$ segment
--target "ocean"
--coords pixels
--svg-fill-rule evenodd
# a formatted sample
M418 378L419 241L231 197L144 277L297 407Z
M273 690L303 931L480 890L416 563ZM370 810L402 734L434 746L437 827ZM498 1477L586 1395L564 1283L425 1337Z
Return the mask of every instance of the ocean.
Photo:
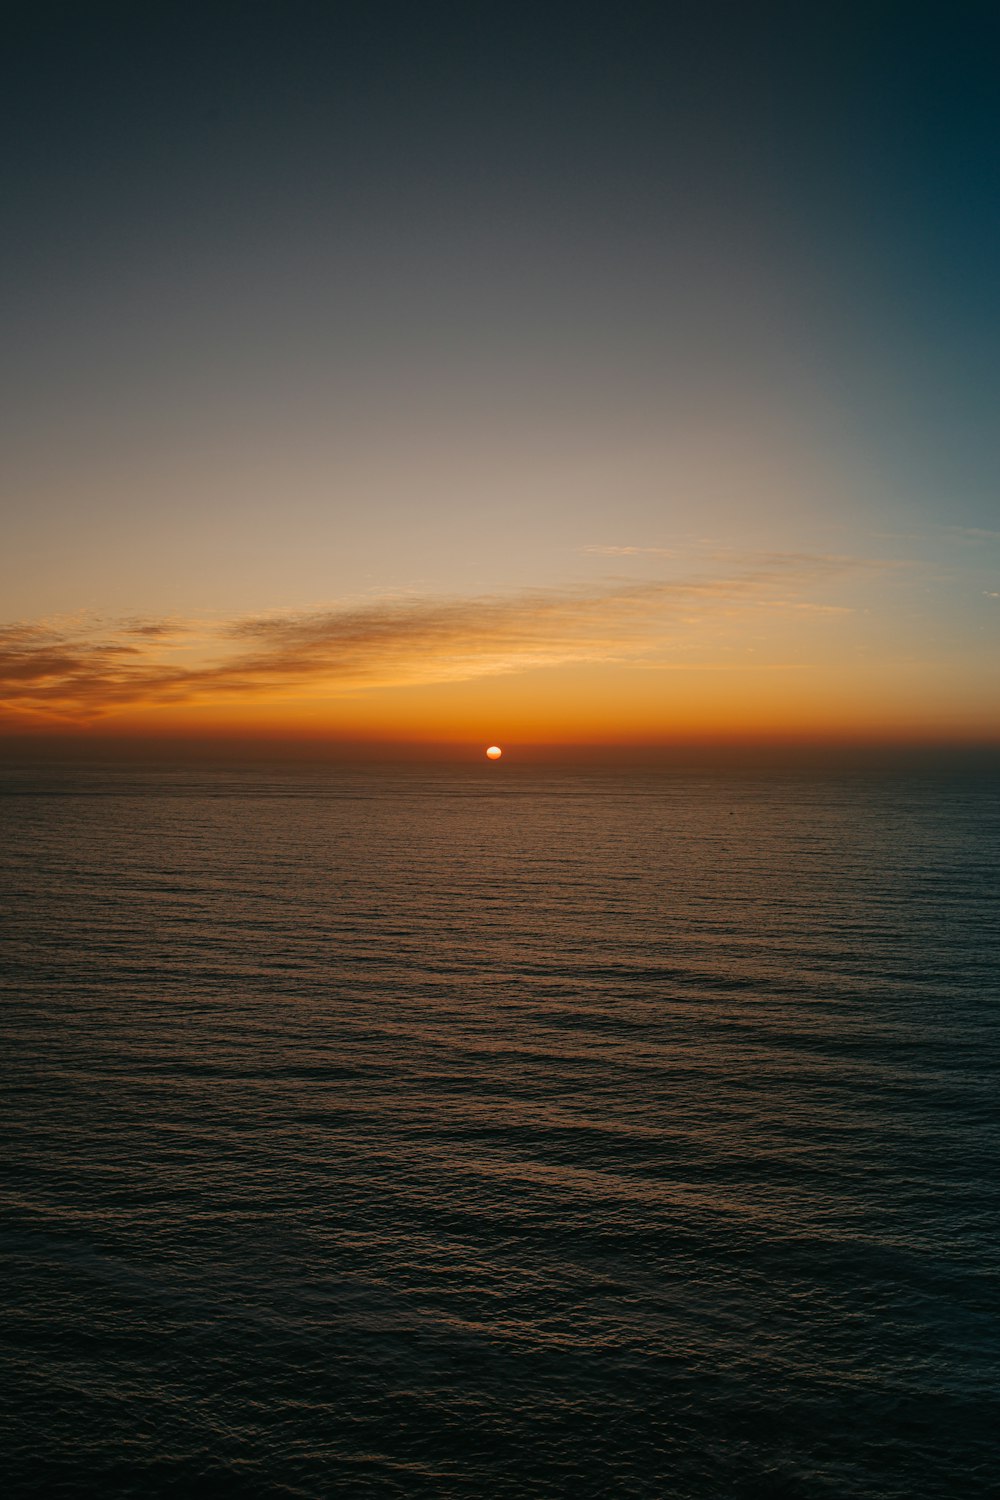
M997 1121L1000 795L982 769L579 769L500 765L0 769L3 1146L1 1467L9 1496L432 1497L460 1500L648 1497L657 1500L923 1500L996 1494L1000 1347L1000 1170Z

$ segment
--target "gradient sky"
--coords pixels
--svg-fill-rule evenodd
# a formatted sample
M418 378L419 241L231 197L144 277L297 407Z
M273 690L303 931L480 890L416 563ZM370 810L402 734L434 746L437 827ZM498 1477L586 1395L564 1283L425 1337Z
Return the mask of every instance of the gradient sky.
M4 165L0 726L8 730L297 733L486 742L781 736L1000 739L998 430L1000 23L995 5L748 6L441 4L94 4L6 6L1 89Z

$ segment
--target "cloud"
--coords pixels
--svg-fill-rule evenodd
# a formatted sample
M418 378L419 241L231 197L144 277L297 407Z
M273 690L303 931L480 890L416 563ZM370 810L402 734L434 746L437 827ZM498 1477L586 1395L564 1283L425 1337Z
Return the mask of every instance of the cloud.
M981 542L994 543L1000 541L1000 530L986 528L950 525L940 528L947 534L959 540L969 541L975 543Z
M643 547L627 545L623 546L613 545L595 545L585 545L581 550L588 554L615 557L638 556L651 556L671 558L677 555L675 550L659 547Z
M135 618L113 622L78 617L0 626L0 707L12 714L45 715L83 722L124 709L237 699L265 701L298 696L341 696L373 687L452 681L573 663L672 664L713 631L735 631L755 612L839 614L844 607L800 597L805 591L865 562L803 554L769 554L725 575L699 579L613 580L597 585L473 597L385 596L304 611L267 613L219 623Z
M192 623L173 618L157 619L134 618L118 622L118 629L125 634L136 637L163 641L180 639L191 634L193 627Z

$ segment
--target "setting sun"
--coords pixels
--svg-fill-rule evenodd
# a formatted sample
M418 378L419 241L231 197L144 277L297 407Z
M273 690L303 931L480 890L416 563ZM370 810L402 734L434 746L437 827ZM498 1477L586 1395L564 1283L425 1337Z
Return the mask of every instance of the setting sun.
M502 748L496 745L492 745L487 748L486 753L487 758L494 760L498 760L502 755Z

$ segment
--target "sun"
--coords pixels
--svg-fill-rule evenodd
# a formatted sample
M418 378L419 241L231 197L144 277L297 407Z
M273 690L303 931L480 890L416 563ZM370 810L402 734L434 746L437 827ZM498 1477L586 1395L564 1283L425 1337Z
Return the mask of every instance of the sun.
M492 760L496 760L500 758L503 752L500 746L492 745L486 749L486 757Z

